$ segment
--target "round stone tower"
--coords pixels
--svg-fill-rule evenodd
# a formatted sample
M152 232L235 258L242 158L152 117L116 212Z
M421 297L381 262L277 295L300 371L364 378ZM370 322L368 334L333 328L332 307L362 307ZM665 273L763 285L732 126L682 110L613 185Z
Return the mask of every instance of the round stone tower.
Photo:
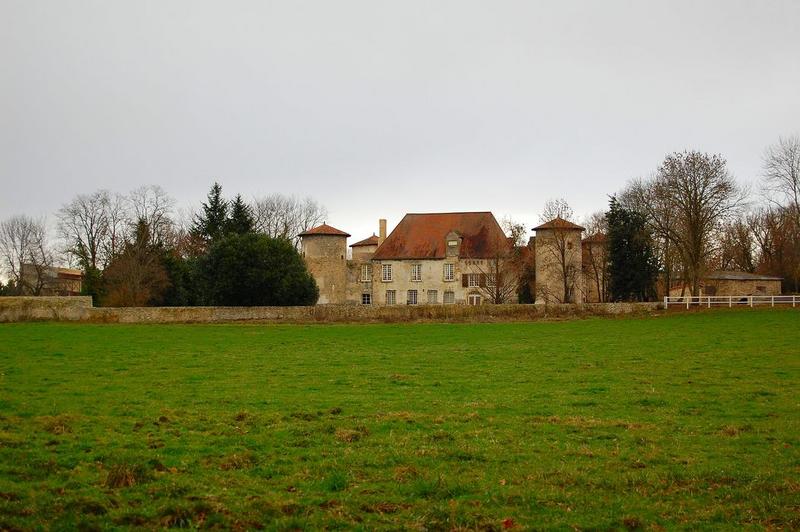
M313 228L300 234L301 240L301 252L309 271L314 278L319 288L319 304L338 304L345 303L346 299L347 267L347 238L352 235L323 223L322 225Z
M585 228L558 217L535 228L535 303L584 303L584 281L582 265L581 235Z

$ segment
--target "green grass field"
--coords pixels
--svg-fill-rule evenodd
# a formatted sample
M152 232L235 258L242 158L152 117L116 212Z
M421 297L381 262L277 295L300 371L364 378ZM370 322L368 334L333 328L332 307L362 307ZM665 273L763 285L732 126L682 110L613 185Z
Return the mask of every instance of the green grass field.
M604 319L528 323L271 326L259 325L87 325L44 323L0 325L0 529L146 527L200 527L280 529L355 528L670 528L687 526L800 528L800 311L747 309L670 315L639 319Z

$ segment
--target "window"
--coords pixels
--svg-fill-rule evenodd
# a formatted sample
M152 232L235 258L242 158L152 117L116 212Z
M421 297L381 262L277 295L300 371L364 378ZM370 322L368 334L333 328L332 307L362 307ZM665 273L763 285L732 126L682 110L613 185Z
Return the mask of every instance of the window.
M494 274L487 274L486 277L486 286L492 288L496 287L496 275Z
M418 302L418 294L417 290L408 290L407 293L407 304L410 305L416 305Z
M444 280L447 281L453 281L455 278L455 273L454 264L450 263L446 263L445 265L444 263Z
M452 291L444 291L443 296L443 303L446 304L453 304L455 303L454 292Z
M457 246L458 244L458 240L449 240L448 242L448 246L453 247Z
M428 290L427 293L427 300L428 304L437 304L438 302L438 291L436 290Z
M387 290L386 293L386 304L389 305L395 305L396 303L396 291L394 290Z
M480 305L481 303L481 296L476 294L470 294L468 297L468 301L469 305Z
M480 285L480 275L475 273L471 273L469 274L468 275L468 287L479 287Z
M372 265L370 264L363 264L361 267L361 281L371 281L372 271Z
M392 280L392 265L390 264L383 264L382 267L382 281L387 282L391 282Z
M361 303L364 305L369 305L372 303L371 298L371 294L369 293L362 293L361 299Z
M412 264L411 269L411 281L422 281L421 277L422 277L421 273L422 267L421 269L421 264Z

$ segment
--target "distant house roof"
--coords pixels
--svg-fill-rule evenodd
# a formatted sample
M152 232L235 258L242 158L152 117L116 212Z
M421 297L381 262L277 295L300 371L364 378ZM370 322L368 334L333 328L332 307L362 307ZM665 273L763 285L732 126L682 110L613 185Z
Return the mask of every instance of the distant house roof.
M365 239L350 245L350 247L375 246L379 245L379 239L375 234Z
M406 214L400 222L380 246L372 258L377 260L396 259L442 259L446 257L446 241L448 234L455 233L459 235L461 242L459 253L460 258L490 258L496 254L499 246L505 247L509 245L507 238L491 212L463 212L459 213L416 213Z
M586 229L581 226L568 221L559 217L544 223L532 229L535 231L549 229L581 230L582 231Z
M727 271L720 270L716 271L710 272L704 276L704 279L713 280L768 280L779 281L783 279L781 277L770 276L739 271Z
M350 237L351 235L345 232L324 223L323 224L308 230L304 232L299 234L298 236L309 236L318 235L341 236Z
M582 240L585 243L603 243L607 241L607 236L604 234L599 232L588 236Z

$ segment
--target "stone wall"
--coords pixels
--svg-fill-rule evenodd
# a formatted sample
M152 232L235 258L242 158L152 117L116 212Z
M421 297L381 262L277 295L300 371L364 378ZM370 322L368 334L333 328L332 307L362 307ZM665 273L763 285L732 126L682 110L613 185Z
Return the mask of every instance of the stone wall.
M0 322L14 322L43 320L66 321L85 321L91 319L91 312L97 310L92 307L92 298L87 296L79 296L63 297L55 296L49 297L21 296L19 297L0 297Z
M324 305L297 307L174 307L92 308L90 297L0 297L0 322L15 322L44 320L107 323L222 323L226 322L327 323L435 321L454 322L528 321L544 318L604 316L628 314L650 314L662 308L661 303L616 303L573 305L420 305L416 306Z

